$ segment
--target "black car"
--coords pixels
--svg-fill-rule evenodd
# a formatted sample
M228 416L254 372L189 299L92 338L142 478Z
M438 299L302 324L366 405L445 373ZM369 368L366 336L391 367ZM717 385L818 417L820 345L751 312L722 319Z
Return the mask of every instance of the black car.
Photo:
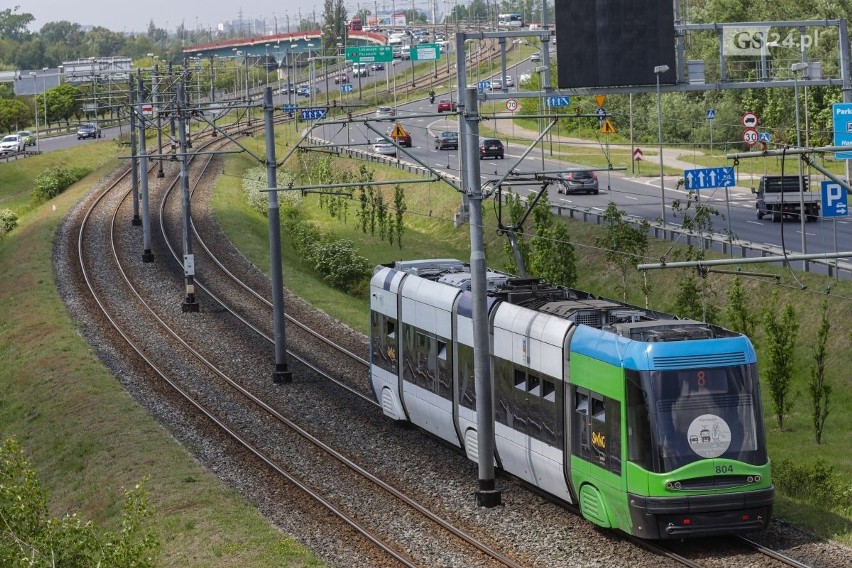
M561 174L560 176L561 183L558 189L558 193L576 193L599 194L598 178L594 171L574 171Z
M480 160L489 157L497 159L504 159L504 147L502 143L499 139L482 139L479 147L480 155Z
M371 69L374 71L384 70L386 68L385 67L384 63L380 62L376 62L376 63L371 64Z
M444 131L435 136L434 141L434 146L436 150L449 149L458 149L458 133L451 131Z
M80 140L86 138L101 138L101 130L97 125L93 124L83 124L78 128L77 135L77 139Z

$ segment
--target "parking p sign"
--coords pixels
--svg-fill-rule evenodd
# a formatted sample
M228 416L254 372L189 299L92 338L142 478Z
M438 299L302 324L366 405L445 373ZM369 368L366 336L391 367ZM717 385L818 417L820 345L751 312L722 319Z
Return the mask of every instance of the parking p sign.
M823 217L844 217L848 215L847 193L845 188L838 183L830 180L821 182L822 206Z

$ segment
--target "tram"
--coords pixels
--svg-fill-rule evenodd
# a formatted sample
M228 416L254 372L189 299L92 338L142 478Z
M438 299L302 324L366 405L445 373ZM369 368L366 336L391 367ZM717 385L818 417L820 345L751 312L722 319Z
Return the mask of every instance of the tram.
M755 351L747 337L720 327L597 297L593 294L488 270L488 318L495 429L495 464L503 470L579 508L584 517L598 526L620 530L641 538L658 539L749 532L767 527L775 498L765 440ZM458 447L473 461L478 460L471 282L469 266L455 259L400 261L377 267L371 280L371 388L385 415L395 420L409 422Z

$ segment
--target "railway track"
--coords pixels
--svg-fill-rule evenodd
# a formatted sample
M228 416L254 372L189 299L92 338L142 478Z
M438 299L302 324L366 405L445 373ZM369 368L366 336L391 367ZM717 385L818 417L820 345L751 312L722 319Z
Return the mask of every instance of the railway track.
M157 380L174 392L168 396L173 400L178 392L184 402L170 402L170 408L181 408L180 413L198 424L195 428L208 432L213 420L219 420L218 433L211 433L243 468L262 464L264 471L255 482L281 487L281 476L288 480L288 489L277 489L276 501L304 509L304 518L319 519L317 531L334 529L351 542L331 554L331 558L358 558L351 562L342 559L341 565L473 565L551 565L549 553L529 554L530 547L523 547L524 553L514 551L518 545L502 542L497 527L489 537L493 540L480 548L469 542L460 544L452 528L444 528L431 544L425 543L419 527L434 524L439 514L416 511L417 500L425 501L424 496L406 497L402 492L370 521L357 515L390 498L362 497L351 499L350 490L367 491L360 486L367 481L350 481L352 472L379 470L384 455L357 454L362 448L347 448L325 474L311 454L328 451L320 447L344 446L340 438L330 443L309 440L329 435L316 425L340 420L343 438L354 436L353 426L374 410L367 411L365 392L366 377L350 370L348 375L340 369L347 366L362 368L364 357L355 353L366 346L356 345L341 356L348 363L329 363L331 345L303 349L302 344L316 343L316 336L334 335L333 329L310 333L288 320L288 342L292 342L291 355L315 363L314 368L300 367L299 380L285 390L270 387L267 373L272 367L269 346L257 346L257 337L271 336L271 308L262 291L269 285L262 274L248 270L246 261L235 254L228 260L218 260L221 243L209 244L216 238L207 226L196 231L198 267L197 283L201 288L202 314L189 317L179 314L182 271L178 262L165 261L166 243L174 229L174 193L161 187L163 205L159 214L164 225L156 249L159 255L156 275L152 277L151 265L138 266L138 234L121 230L117 218L129 218L126 192L118 201L114 191L103 191L103 200L112 200L113 214L108 235L102 225L90 227L89 235L101 233L102 242L113 242L108 253L84 251L84 235L81 227L78 252L83 273L94 267L93 258L126 264L127 284L118 292L114 278L101 279L93 293L106 318L108 313L118 313L111 324L126 341L141 346L134 357L147 367L146 374L156 374ZM463 511L449 522L454 527L469 524L472 541L491 533L487 524L477 524ZM151 339L157 328L169 327L187 342L176 358L174 340ZM570 518L560 517L560 530L595 536L584 520L574 524ZM668 564L662 558L681 563L676 557L655 552L632 563ZM319 391L328 398L326 410L313 413L303 405L311 396L319 404ZM341 381L349 390L322 388L327 378L322 375L345 375ZM414 487L411 476L391 475L385 492L398 485ZM464 458L452 465L449 459L426 475L465 463L468 468L467 480L473 479ZM462 560L446 561L447 550L466 549ZM499 558L501 549L516 552L499 560L488 556L492 544ZM149 313L145 298L167 298ZM321 494L308 504L301 492L314 490ZM214 297L222 297L224 305L234 304L231 311L217 305ZM239 410L248 404L262 409L261 413ZM141 331L124 331L129 322L138 327L142 319ZM423 446L423 434L414 433L415 445ZM130 281L141 287L137 294L128 291ZM353 517L356 525L372 525L359 528L345 522L347 516ZM497 511L495 515L511 517L516 511ZM232 331L249 325L254 329L249 333ZM226 264L241 263L239 271L231 271ZM409 437L407 432L400 434L390 427L392 436ZM326 320L313 323L320 326L334 324ZM402 507L415 506L412 512L401 512ZM620 558L630 558L638 553L632 551ZM713 566L722 564L704 563L687 565ZM242 273L225 276L223 271ZM602 545L592 544L599 553ZM208 178L197 172L196 178Z
M174 312L161 314L147 300L149 290L134 284L138 266L124 266L132 256L133 243L119 229L119 219L129 211L129 191L116 197L116 185L104 192L92 205L80 229L78 243L82 272L92 295L110 324L142 361L183 400L182 405L190 405L223 434L322 506L340 522L359 535L363 541L359 548L371 546L380 550L362 552L372 565L428 566L442 559L449 550L467 566L518 566L522 565L462 530L336 451L249 390L252 383L233 373L240 368L228 368L212 360L221 353L210 352L210 341L204 339L198 328L187 329L175 324ZM90 241L108 236L109 255L121 279L124 292L118 295L114 286L104 289L91 274L90 258L104 258L88 248ZM103 206L112 211L108 232L102 223L89 223ZM143 334L126 326L127 308L135 314L137 331L141 318ZM245 410L247 402L263 411ZM191 373L186 373L186 362L191 359ZM401 522L408 528L395 533ZM405 538L414 529L415 539ZM164 351L172 351L171 357L163 357ZM240 338L233 338L233 346Z

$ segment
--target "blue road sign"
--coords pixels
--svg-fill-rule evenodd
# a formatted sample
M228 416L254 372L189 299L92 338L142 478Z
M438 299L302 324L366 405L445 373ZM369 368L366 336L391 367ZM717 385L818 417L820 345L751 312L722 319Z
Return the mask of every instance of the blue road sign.
M491 81L489 80L482 80L484 81L479 81L478 86L478 91L479 93L483 93L486 91L491 89Z
M325 118L326 114L326 109L322 108L310 108L308 109L302 109L301 114L302 120L313 120Z
M544 98L548 107L555 107L570 106L570 96L553 96Z
M287 103L289 104L283 104L282 107L283 112L290 114L294 114L298 108L298 104L291 104Z
M735 185L734 167L730 166L728 167L708 168L689 170L684 170L685 185L688 190L697 190L724 187L731 187Z
M844 217L848 216L848 196L846 190L840 184L830 180L821 182L822 212L823 217Z
M759 132L758 139L759 142L765 143L769 143L771 139L771 135L770 132L765 131L763 132Z
M604 120L607 116L607 112L604 107L600 107L595 111L598 118L600 120Z
M833 114L834 146L852 146L852 103L835 103L833 106ZM835 154L836 159L852 159L852 152L839 152Z
M709 120L714 120L716 117L716 110L714 109L708 109L706 115L706 119Z
M352 84L348 83L343 83L345 84L341 84L340 88L342 93L347 93L352 92L354 87Z

